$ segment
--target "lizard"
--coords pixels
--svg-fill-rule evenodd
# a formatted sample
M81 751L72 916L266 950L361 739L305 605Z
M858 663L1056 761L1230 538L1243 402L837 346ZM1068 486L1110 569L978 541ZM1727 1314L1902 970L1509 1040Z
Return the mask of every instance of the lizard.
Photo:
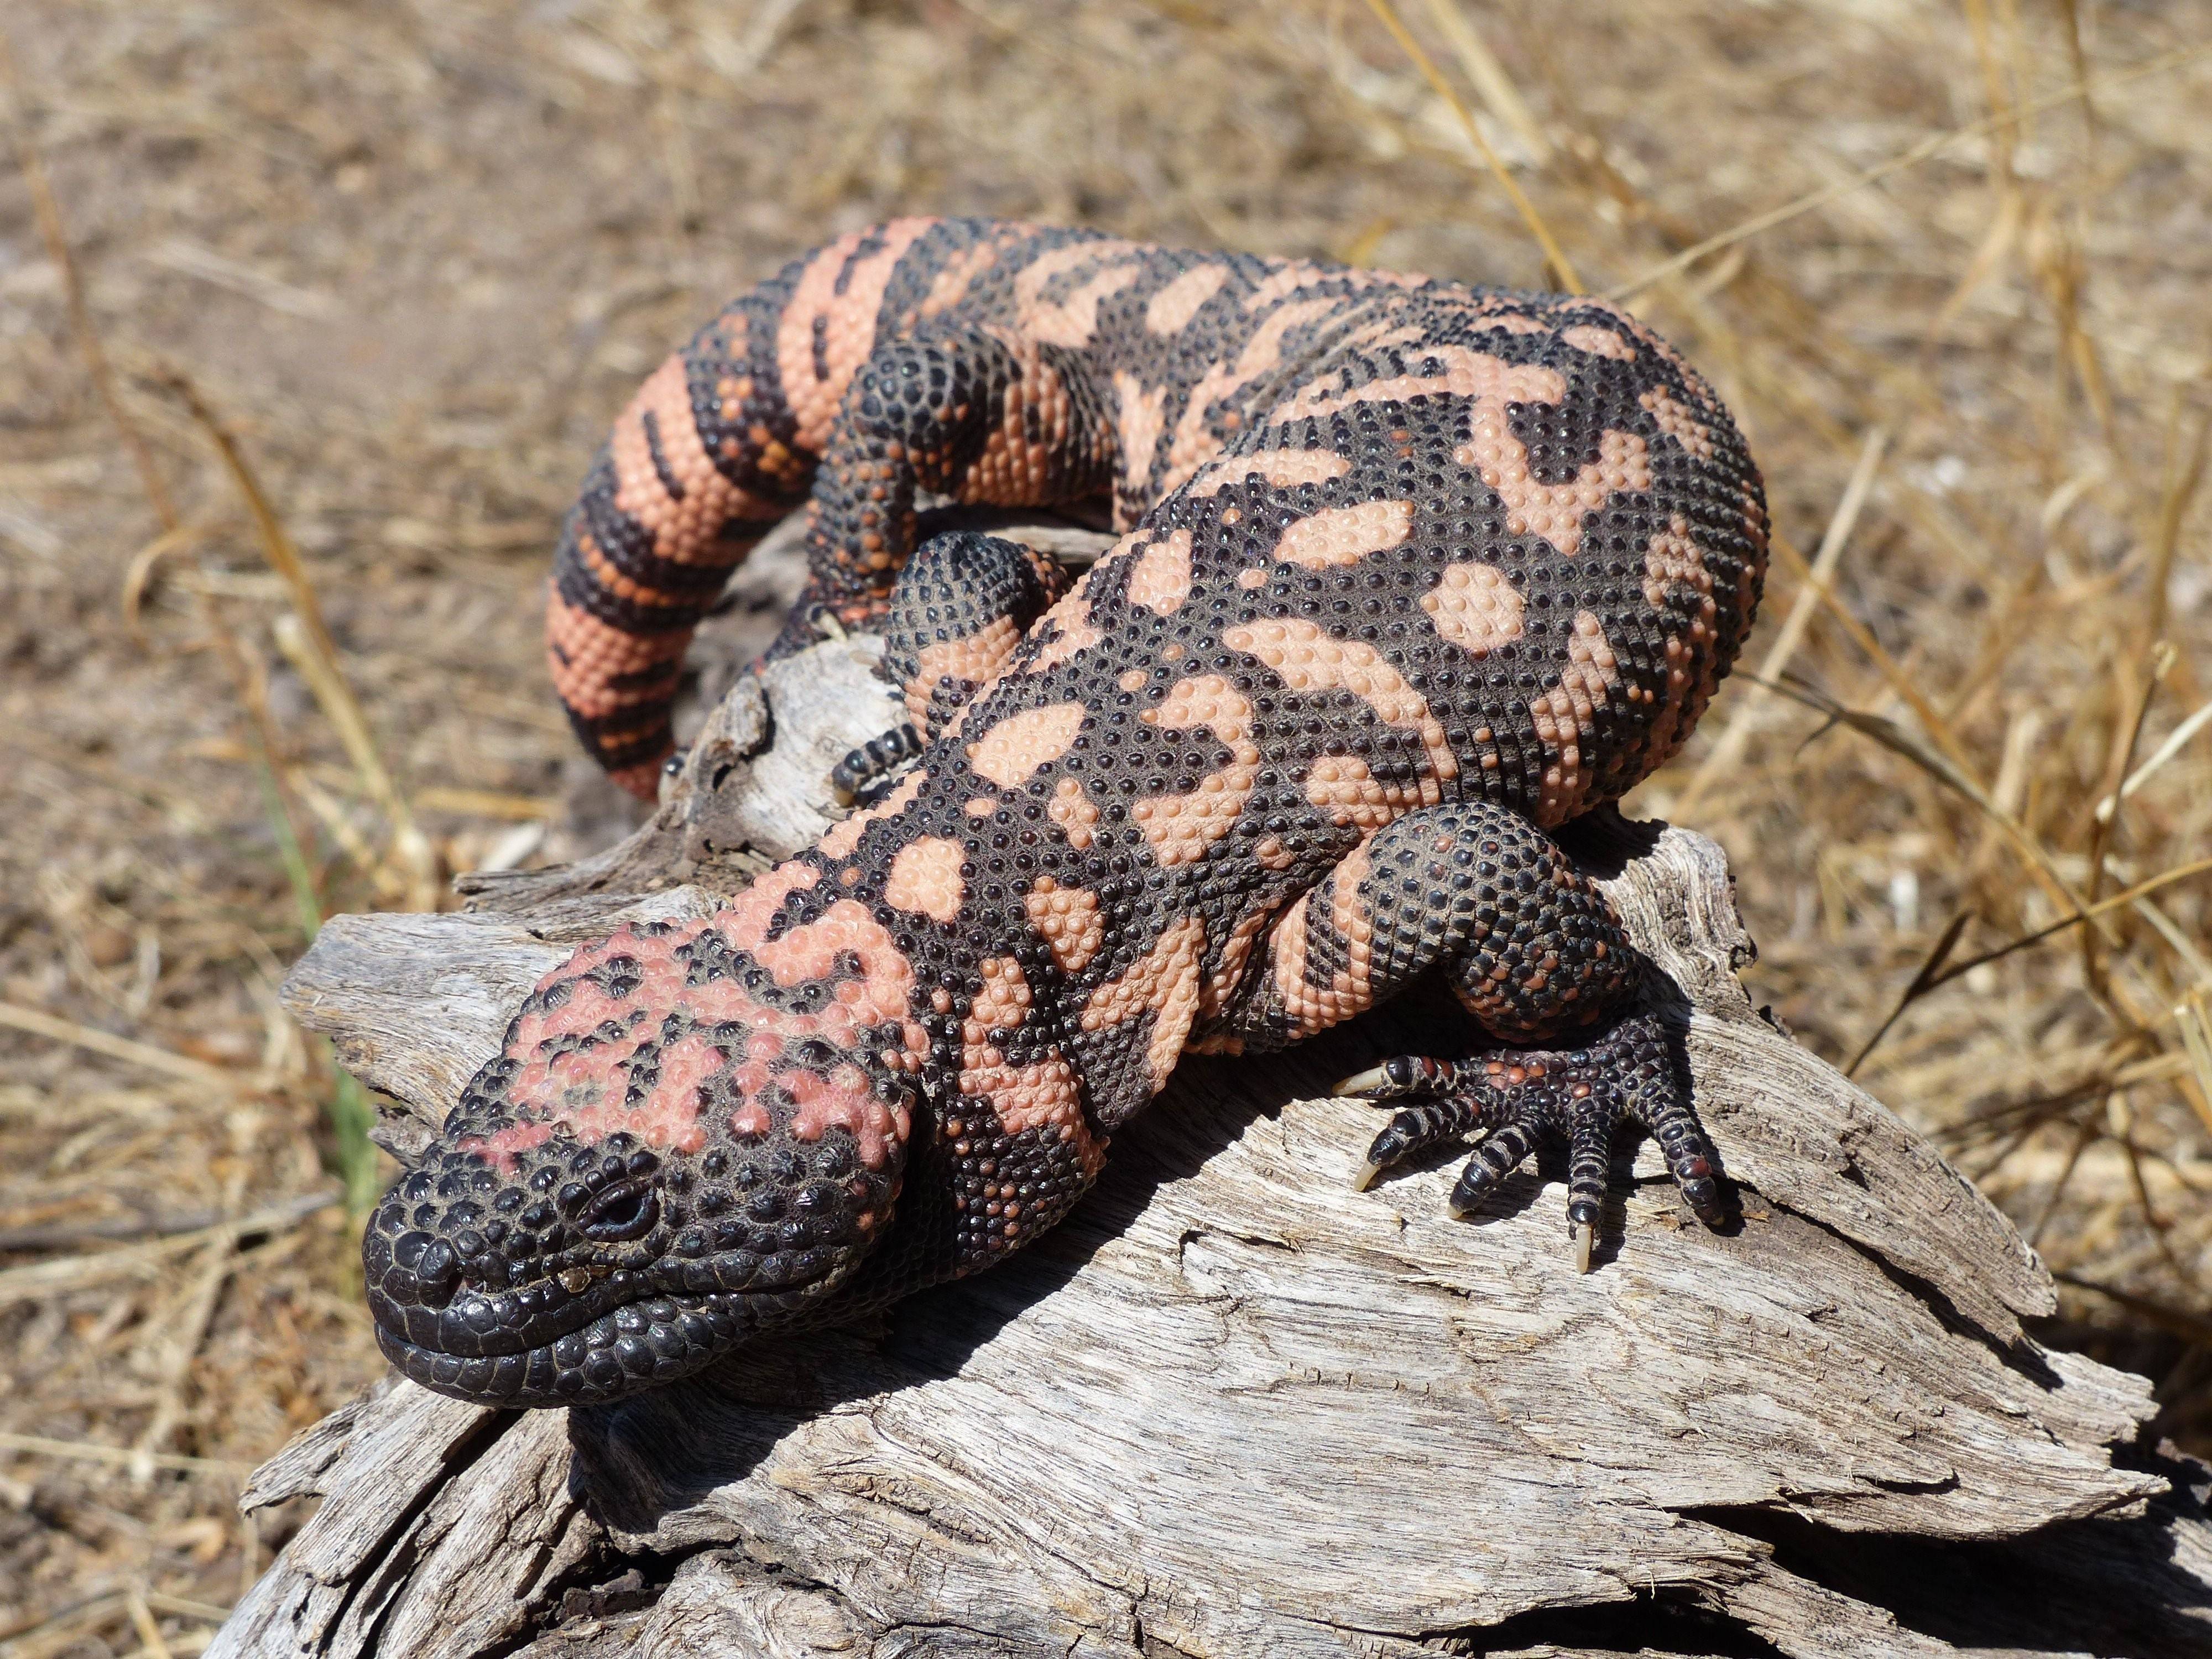
M615 424L562 533L546 625L554 683L585 744L618 781L648 797L672 747L669 712L689 634L747 549L787 514L807 511L808 585L771 654L799 649L823 627L878 630L915 730L878 797L699 921L635 923L579 951L534 988L416 1167L395 1182L365 1229L364 1279L384 1352L420 1383L486 1403L545 1407L609 1400L676 1379L766 1334L854 1316L1003 1260L1055 1224L1097 1176L1113 1135L1164 1085L1183 1054L1278 1050L1440 975L1490 1039L1475 1054L1399 1055L1339 1086L1390 1109L1358 1181L1450 1140L1479 1135L1449 1202L1469 1212L1541 1144L1565 1146L1569 1229L1585 1272L1618 1127L1649 1132L1695 1214L1723 1224L1717 1157L1696 1115L1680 1044L1648 1006L1649 964L1553 832L1615 800L1680 749L1744 641L1760 596L1768 537L1763 484L1735 422L1709 385L1645 323L1612 304L1303 260L1185 251L1012 222L909 217L843 235L736 300L648 379ZM1029 507L1110 498L1118 541L1078 579L1016 542L969 532L917 540L917 495Z

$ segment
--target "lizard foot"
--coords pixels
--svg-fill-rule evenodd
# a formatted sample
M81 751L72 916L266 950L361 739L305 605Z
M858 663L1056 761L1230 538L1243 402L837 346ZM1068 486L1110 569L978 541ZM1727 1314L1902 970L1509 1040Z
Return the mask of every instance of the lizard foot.
M914 725L908 721L852 750L832 769L829 777L833 799L841 805L869 805L889 792L908 763L919 757L925 744Z
M1656 1139L1684 1198L1709 1227L1725 1222L1717 1182L1718 1158L1675 1074L1663 1029L1650 1013L1632 1013L1578 1048L1561 1050L1514 1049L1460 1061L1409 1055L1395 1057L1337 1085L1338 1095L1364 1097L1379 1106L1409 1099L1376 1137L1354 1182L1363 1189L1381 1171L1452 1138L1484 1132L1450 1197L1454 1214L1466 1215L1545 1140L1565 1141L1571 1155L1567 1213L1576 1244L1578 1270L1587 1272L1606 1185L1613 1134L1624 1121L1637 1123Z

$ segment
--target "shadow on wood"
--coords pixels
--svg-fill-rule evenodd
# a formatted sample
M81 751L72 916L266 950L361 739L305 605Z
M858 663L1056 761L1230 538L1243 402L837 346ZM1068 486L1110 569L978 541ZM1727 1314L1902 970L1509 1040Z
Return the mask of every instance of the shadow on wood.
M878 1327L781 1340L687 1382L604 1408L494 1413L391 1382L312 1430L257 1474L246 1505L324 1499L209 1650L219 1656L946 1655L1408 1656L1435 1653L1917 1656L1959 1652L2199 1654L2212 1649L2212 1538L2201 1467L2131 1444L2153 1406L2142 1380L2037 1345L2021 1323L2052 1310L2049 1277L2007 1221L1898 1119L1760 1018L1735 976L1750 954L1719 848L1694 834L1601 818L1574 843L1665 975L1704 1118L1739 1189L1741 1226L1716 1236L1688 1218L1651 1148L1626 1164L1594 1274L1575 1273L1556 1179L1522 1178L1471 1223L1448 1217L1446 1172L1417 1169L1358 1194L1347 1182L1379 1121L1363 1103L1326 1097L1326 1084L1456 1012L1411 1002L1267 1060L1194 1060L1118 1141L1102 1183L1063 1226L1000 1269L906 1301ZM668 807L599 866L477 884L485 912L334 921L287 983L289 1006L392 1103L386 1144L418 1147L542 972L625 915L702 915L751 860L699 854L698 825L746 811L750 851L787 851L827 823L795 779L883 713L853 642L828 642L768 683L757 714L722 713L726 752L696 745Z

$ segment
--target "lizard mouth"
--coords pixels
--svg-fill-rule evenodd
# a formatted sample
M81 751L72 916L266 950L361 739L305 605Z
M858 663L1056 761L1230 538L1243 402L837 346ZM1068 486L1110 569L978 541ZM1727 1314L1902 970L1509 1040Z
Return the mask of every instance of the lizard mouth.
M589 1297L577 1297L559 1334L543 1340L544 1323L532 1329L474 1331L473 1352L411 1340L404 1332L428 1310L403 1310L372 1292L378 1344L386 1357L404 1375L428 1389L478 1404L514 1407L554 1407L603 1402L666 1383L690 1374L741 1344L762 1322L763 1304L787 1298L716 1291L703 1294L667 1294L619 1302L607 1311L592 1313ZM445 1312L459 1314L465 1325L479 1298L464 1297Z
M702 1367L838 1285L858 1253L836 1248L791 1252L765 1260L746 1255L684 1261L647 1259L576 1266L503 1290L471 1283L431 1286L387 1261L372 1229L366 1287L380 1347L403 1373L427 1388L476 1403L520 1407L572 1405L606 1401L674 1381Z

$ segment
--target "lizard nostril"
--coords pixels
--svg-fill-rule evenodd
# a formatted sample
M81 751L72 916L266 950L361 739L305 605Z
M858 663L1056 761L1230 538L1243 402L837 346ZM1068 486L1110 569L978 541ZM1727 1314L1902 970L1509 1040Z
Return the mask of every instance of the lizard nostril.
M599 1194L581 1218L580 1229L586 1237L597 1242L614 1243L632 1240L649 1231L660 1218L658 1194L646 1182L632 1181L610 1187Z
M443 1239L434 1241L422 1250L413 1269L416 1282L416 1298L420 1304L429 1309L442 1308L449 1303L460 1284L459 1261L453 1247Z

